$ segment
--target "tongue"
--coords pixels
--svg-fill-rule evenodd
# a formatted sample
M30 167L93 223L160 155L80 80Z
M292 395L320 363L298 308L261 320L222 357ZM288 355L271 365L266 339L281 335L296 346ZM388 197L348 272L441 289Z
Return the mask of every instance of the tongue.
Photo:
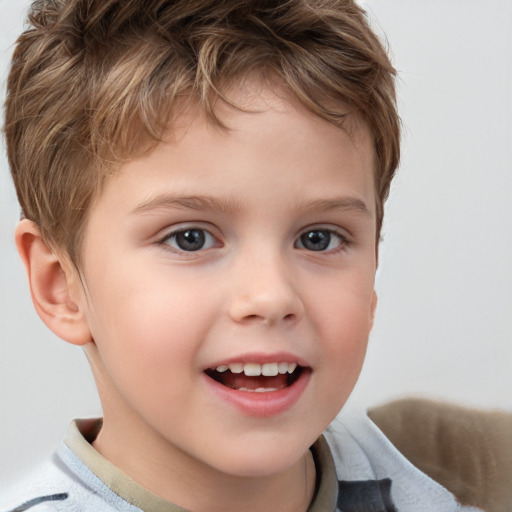
M222 374L220 381L225 386L235 389L243 388L249 390L255 390L259 388L263 388L282 389L288 385L288 380L287 375L280 374L272 377L264 376L249 377L242 373L240 374L234 374L230 372L226 372Z

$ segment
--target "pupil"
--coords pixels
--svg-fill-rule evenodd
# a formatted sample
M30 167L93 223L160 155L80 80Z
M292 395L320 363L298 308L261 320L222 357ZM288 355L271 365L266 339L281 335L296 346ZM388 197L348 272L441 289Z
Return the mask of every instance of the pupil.
M316 251L320 251L324 250L329 246L330 240L330 233L326 231L317 230L306 233L301 236L301 241L304 247L309 250Z
M189 229L176 234L176 242L180 249L187 251L195 251L200 250L203 246L205 242L205 233L201 230L193 229Z

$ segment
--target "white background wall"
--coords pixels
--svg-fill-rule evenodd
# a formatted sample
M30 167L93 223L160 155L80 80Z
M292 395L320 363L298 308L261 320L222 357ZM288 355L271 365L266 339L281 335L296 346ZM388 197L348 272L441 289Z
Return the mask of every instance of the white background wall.
M400 108L405 128L402 165L388 204L377 284L379 307L365 368L353 398L364 404L372 404L403 395L427 395L470 405L512 409L512 0L374 0L365 2L380 29L386 33L400 76ZM34 461L49 453L64 435L71 417L101 414L92 378L82 351L52 336L33 311L25 278L11 238L19 214L3 151L0 163L0 489ZM0 76L4 79L12 43L22 27L22 16L28 2L17 0L0 0Z

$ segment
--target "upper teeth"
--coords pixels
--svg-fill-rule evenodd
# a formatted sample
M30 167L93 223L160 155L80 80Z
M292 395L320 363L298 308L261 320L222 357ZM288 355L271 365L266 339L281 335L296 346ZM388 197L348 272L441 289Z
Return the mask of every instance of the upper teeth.
M243 373L247 376L276 376L279 374L293 373L297 366L296 363L279 362L281 363L273 362L275 363L267 363L263 364L255 363L232 363L228 365L224 364L216 367L216 371L220 372L224 372L229 369L232 373Z

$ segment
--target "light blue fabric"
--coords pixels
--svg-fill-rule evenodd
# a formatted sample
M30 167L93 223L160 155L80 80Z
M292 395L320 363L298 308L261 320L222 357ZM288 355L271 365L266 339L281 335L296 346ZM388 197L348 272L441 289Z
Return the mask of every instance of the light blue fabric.
M324 434L332 453L338 478L342 481L391 479L391 495L395 506L399 512L477 512L477 509L458 505L453 495L416 468L401 455L366 415L342 411ZM56 454L41 467L14 488L0 495L0 512L22 511L37 512L142 512L139 508L130 504L113 492L83 464L70 448L63 443ZM49 497L67 494L67 499L48 499L28 508L18 508L24 503L43 497ZM170 510L178 509L171 506Z
M346 408L341 412L324 433L334 459L338 480L342 481L391 480L391 496L396 509L401 512L480 512L477 508L463 506L457 503L454 496L447 490L411 464L392 444L372 421L365 414Z
M139 508L133 506L115 494L85 466L79 458L63 443L57 452L50 459L12 489L0 498L0 511L5 512L14 510L24 504L37 499L57 495L67 495L66 499L44 501L27 509L30 512L55 512L59 511L74 512L142 512Z

